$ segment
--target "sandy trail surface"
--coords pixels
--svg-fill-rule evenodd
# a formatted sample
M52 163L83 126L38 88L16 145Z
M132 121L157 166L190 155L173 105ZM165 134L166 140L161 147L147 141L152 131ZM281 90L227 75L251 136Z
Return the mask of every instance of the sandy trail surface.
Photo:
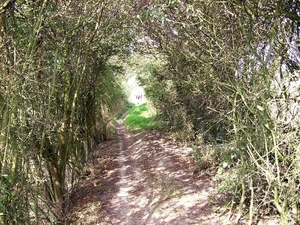
M90 166L91 173L85 177L80 182L79 188L72 193L70 207L69 224L132 225L195 224L203 225L226 224L232 224L227 219L229 215L223 215L218 210L218 205L223 204L210 177L204 173L195 176L191 159L192 149L177 146L169 140L163 138L156 132L140 132L133 134L127 134L122 119L118 121L117 133L118 139L104 142L93 152L93 162Z

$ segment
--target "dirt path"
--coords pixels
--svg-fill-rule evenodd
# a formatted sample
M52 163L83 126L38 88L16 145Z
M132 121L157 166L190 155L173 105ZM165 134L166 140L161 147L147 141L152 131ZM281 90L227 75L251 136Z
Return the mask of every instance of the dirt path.
M91 173L80 182L79 189L72 194L70 208L70 224L132 225L195 224L203 225L224 224L231 224L227 220L225 215L221 216L213 211L221 204L210 177L204 174L196 177L193 174L193 166L190 160L191 149L179 147L162 138L155 132L144 132L128 135L125 131L123 120L119 120L117 129L118 141L103 142L93 154L94 161L90 168Z

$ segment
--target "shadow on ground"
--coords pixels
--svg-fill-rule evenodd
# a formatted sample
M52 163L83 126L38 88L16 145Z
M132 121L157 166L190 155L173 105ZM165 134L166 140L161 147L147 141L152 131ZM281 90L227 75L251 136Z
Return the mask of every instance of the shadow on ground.
M192 224L197 225L232 224L227 214L222 213L220 209L224 208L224 202L216 190L216 186L208 175L204 174L195 175L191 158L192 149L177 146L169 140L162 138L154 131L142 132L130 135L126 134L122 121L119 121L118 132L118 140L113 140L101 143L93 153L90 168L90 173L80 181L77 189L72 192L68 209L68 224L106 225L110 224L117 225L137 225Z

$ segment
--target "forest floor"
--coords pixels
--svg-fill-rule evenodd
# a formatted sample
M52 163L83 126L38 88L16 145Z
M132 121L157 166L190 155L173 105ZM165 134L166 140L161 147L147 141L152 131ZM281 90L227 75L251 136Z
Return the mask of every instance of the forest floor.
M118 122L117 133L118 139L101 143L93 153L93 159L89 166L90 173L81 180L76 190L74 190L70 198L68 224L101 225L148 225L181 224L185 225L192 224L196 225L233 224L234 218L229 218L229 213L224 213L225 203L225 197L217 193L217 185L206 171L195 174L195 170L192 160L192 148L180 147L171 141L163 138L156 131L146 131L129 134L125 129L122 118Z

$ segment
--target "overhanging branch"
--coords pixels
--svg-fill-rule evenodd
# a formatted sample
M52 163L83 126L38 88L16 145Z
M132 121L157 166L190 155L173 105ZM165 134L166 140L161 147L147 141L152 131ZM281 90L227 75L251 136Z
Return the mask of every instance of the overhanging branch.
M16 0L7 0L7 1L3 3L0 7L0 15L5 12L5 11L10 5L11 4Z

